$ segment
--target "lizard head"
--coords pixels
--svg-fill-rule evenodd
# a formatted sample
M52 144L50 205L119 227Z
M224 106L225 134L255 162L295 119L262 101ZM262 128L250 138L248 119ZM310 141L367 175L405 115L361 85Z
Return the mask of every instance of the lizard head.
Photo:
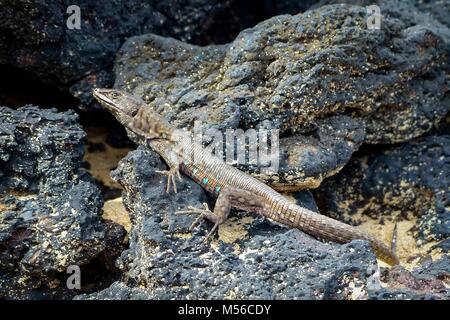
M93 89L93 97L118 120L121 124L126 125L137 113L143 103L139 101L134 97L124 92L118 90L110 89L104 89L97 88Z
M163 117L146 106L145 102L125 92L112 89L105 89L95 88L93 91L93 95L99 102L102 106L112 113L117 120L128 129L139 135L148 139L171 139L174 129Z

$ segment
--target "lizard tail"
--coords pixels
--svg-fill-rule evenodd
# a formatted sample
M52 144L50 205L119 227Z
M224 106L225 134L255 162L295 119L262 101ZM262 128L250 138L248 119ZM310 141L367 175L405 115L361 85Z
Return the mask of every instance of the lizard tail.
M371 241L372 248L373 248L378 258L379 258L385 262L392 266L394 265L398 265L400 262L395 252L395 251L392 250L387 246L385 244L369 235L369 237L373 239L372 240L368 239L367 240Z
M396 253L397 243L398 230L398 226L396 222L393 231L391 243L391 251L394 253Z
M395 265L399 264L399 260L394 251L382 242L370 234L353 226L344 223L301 207L296 206L293 213L297 218L298 224L294 226L314 236L322 239L340 243L346 243L357 239L369 241L377 257L390 265Z

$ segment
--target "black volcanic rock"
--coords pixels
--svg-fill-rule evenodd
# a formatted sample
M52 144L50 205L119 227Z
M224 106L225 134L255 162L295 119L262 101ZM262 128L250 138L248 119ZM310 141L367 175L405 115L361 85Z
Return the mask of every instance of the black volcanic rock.
M229 7L231 1L206 0L198 1L110 1L60 0L56 1L32 0L18 1L1 0L0 24L0 64L5 64L28 70L42 81L70 89L73 95L81 100L80 108L87 108L92 101L91 92L92 87L102 87L111 86L113 82L112 66L116 52L122 42L129 36L151 32L167 36L172 36L184 41L200 42L205 40L209 29L215 21L215 17ZM79 5L81 16L81 29L69 29L65 24L70 15L66 10L72 5Z
M342 3L367 7L377 5L380 9L381 14L391 16L402 20L411 26L419 24L425 24L432 28L439 29L440 32L448 38L450 35L448 32L449 23L448 16L450 12L450 4L448 1L436 0L429 0L425 1L417 0L321 0L312 5L308 8L312 9L331 4L342 4Z
M117 264L123 272L123 277L108 288L92 294L76 296L76 299L361 299L385 297L390 299L407 298L422 299L426 298L441 299L446 295L440 271L446 267L446 263L423 269L422 274L429 274L435 277L417 287L397 286L391 288L380 282L380 273L368 243L364 241L353 241L345 245L329 244L318 241L298 230L287 228L247 213L233 212L227 222L219 227L218 234L205 243L204 237L212 226L205 221L189 232L189 228L196 215L175 215L175 211L190 205L200 206L207 198L201 188L184 175L177 194L165 194L166 179L154 171L165 167L153 152L140 147L121 161L113 176L124 188L123 200L133 224L130 236L130 248L122 253ZM314 209L310 196L297 194L298 201L306 201L305 205ZM383 272L383 279L395 278L395 274ZM423 292L426 285L433 286L435 290ZM414 274L414 279L422 277Z
M420 243L431 241L442 241L450 237L450 193L448 187L450 183L450 135L428 136L386 151L379 155L375 154L353 159L340 173L325 181L317 191L317 196L321 199L322 209L330 215L343 218L345 215L351 222L354 213L369 215L375 217L382 215L390 215L395 211L404 218L418 217L417 224L412 232Z
M191 230L195 215L176 215L175 211L207 203L211 209L215 201L197 184L184 175L176 193L165 193L166 178L155 171L167 168L158 155L142 146L127 155L111 175L124 187L122 199L132 221L128 247L124 242L125 232L121 226L101 218L102 195L82 161L85 135L74 112L58 112L29 105L16 110L0 106L0 299L214 299L448 299L450 274L449 167L450 53L449 2L436 0L322 0L313 9L298 15L317 1L271 0L242 2L235 0L168 0L95 2L83 0L0 0L0 74L0 99L7 105L21 105L43 88L56 91L48 93L57 104L37 101L32 104L74 106L77 100L67 97L68 91L80 100L82 110L93 110L91 87L114 87L136 94L178 127L191 129L199 119L207 129L279 130L280 165L276 173L261 172L260 167L238 163L238 167L281 191L296 192L285 196L300 205L355 225L369 215L382 223L412 219L417 222L412 231L419 251L439 252L440 256L401 256L402 262L415 262L416 268L379 268L367 241L354 241L343 245L321 242L300 231L290 229L256 215L235 210L212 238L204 242L212 224L203 220ZM82 290L70 290L66 285L68 266L81 267ZM68 5L81 7L81 30L71 30L66 27ZM381 29L368 29L368 6L376 4L381 8ZM123 131L113 124L108 141L117 146L130 145ZM86 146L93 152L105 149L104 145L95 143ZM13 78L4 73L21 70ZM297 190L320 187L314 192ZM128 133L137 144L143 141ZM254 26L261 18L269 19Z
M264 127L279 128L281 133L279 167L275 174L265 174L247 163L237 166L279 190L294 190L317 187L323 179L334 174L342 168L362 143L396 143L422 135L443 119L450 108L450 98L445 68L449 49L446 43L445 26L437 28L425 22L414 25L389 15L384 16L381 30L367 30L367 13L365 7L332 4L294 16L285 15L272 18L240 33L234 41L226 45L199 47L172 39L149 34L128 39L120 50L115 65L116 77L115 88L131 92L145 100L151 108L162 114L177 127L192 129L198 120L208 129L212 128L221 130L241 128L245 130Z
M83 267L102 255L106 248L111 252L119 246L125 234L123 229L112 223L104 223L101 218L102 200L98 189L89 174L80 168L83 155L83 142L85 134L77 123L78 116L73 112L58 113L54 110L45 110L32 106L26 106L15 110L0 106L0 295L4 298L71 297L77 292L66 289L65 282L67 268L72 265Z
M384 300L382 299L401 300L409 299L419 300L448 299L450 296L450 289L448 289L448 285L450 278L450 256L446 255L436 261L425 262L420 266L412 271L409 271L401 266L397 266L391 269L384 269L380 276L381 280L388 288L382 288L379 290L369 292L369 299Z
M272 18L244 31L229 45L199 47L150 34L128 39L121 49L116 62L116 87L140 96L178 126L191 127L194 120L201 120L214 127L221 126L234 127L239 124L245 129L259 125L266 119L283 131L309 132L319 119L344 112L364 122L367 132L366 143L390 143L404 141L421 135L442 119L449 110L448 83L445 71L449 51L444 32L427 24L412 25L397 18L384 15L381 30L367 29L367 13L364 7L332 4L294 16L285 15Z
M130 237L130 249L124 252L118 262L127 284L114 284L111 288L90 297L108 297L117 299L126 292L125 298L133 298L133 283L139 283L147 298L267 298L309 298L313 299L330 298L348 298L350 288L346 285L338 285L342 279L364 282L375 271L375 258L365 241L356 241L343 246L322 243L296 230L290 230L256 217L240 213L232 221L244 235L233 243L225 242L227 229L221 226L219 230L220 240L206 243L202 240L211 226L204 221L190 233L189 228L196 215L175 215L175 211L190 205L199 206L208 199L203 190L186 176L178 186L178 194L165 194L165 178L153 171L164 167L156 155L141 146L121 161L113 176L124 188L123 201L130 214L133 225Z

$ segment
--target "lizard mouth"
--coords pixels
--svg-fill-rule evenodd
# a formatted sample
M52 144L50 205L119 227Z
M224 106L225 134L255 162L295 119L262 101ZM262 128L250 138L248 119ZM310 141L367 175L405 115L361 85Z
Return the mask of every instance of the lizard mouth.
M93 91L93 96L105 107L112 111L121 111L120 109L114 101L108 96L112 94L112 91L105 89L94 88Z
M94 88L92 93L95 99L117 119L122 125L126 125L128 123L132 121L133 115L128 114L133 110L120 103L121 93L115 90L111 89L106 89Z
M112 89L94 88L92 92L94 97L102 106L115 115L125 115L130 117L134 117L141 106L141 103L132 96L120 91Z

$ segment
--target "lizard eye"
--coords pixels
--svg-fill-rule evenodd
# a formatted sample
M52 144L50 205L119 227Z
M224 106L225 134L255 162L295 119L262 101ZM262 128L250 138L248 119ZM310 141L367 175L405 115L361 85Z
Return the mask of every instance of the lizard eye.
M111 92L110 97L111 95L111 98L115 99L119 97L119 94L116 92Z

